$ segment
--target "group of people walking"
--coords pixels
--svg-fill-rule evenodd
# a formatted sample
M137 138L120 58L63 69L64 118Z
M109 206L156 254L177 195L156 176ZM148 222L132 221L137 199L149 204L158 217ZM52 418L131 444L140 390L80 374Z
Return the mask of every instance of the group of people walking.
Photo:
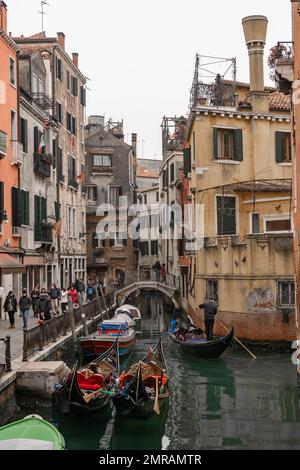
M15 314L20 310L20 316L23 320L23 329L27 329L30 310L32 307L33 316L41 321L47 321L51 319L53 314L57 316L60 312L60 307L62 313L66 313L68 309L69 296L70 297L74 307L78 307L79 295L83 296L85 289L84 281L76 280L69 289L64 288L60 289L54 282L50 287L49 292L44 288L40 289L38 284L31 293L29 296L27 289L23 289L22 294L18 302L16 297L13 291L10 291L7 296L3 306L4 310L8 315L10 324L10 328L15 329Z
M155 278L156 282L161 282L165 284L167 284L167 276L166 265L164 262L162 265L158 259L157 262L154 264L153 269L155 272Z

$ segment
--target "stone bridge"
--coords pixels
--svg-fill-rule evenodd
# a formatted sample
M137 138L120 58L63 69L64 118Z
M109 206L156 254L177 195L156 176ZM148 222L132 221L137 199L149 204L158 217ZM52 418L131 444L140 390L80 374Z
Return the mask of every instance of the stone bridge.
M156 291L161 293L165 295L173 302L176 307L177 303L175 299L178 289L161 283L148 280L150 281L145 281L135 282L115 292L115 297L114 301L120 305L124 305L128 297L135 292L140 291Z

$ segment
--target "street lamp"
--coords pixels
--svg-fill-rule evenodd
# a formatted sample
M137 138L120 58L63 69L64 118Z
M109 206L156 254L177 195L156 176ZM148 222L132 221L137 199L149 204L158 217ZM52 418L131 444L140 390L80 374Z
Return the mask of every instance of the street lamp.
M0 210L0 224L8 224L8 218L7 211L5 210Z

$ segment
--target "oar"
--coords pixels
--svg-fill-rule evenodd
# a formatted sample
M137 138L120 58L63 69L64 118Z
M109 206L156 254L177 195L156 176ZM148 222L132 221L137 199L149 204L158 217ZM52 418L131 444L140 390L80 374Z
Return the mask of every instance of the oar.
M234 338L247 352L251 355L253 359L256 359L256 356L241 342L238 338L234 336ZM223 324L217 319L216 320L229 334L230 332L230 330Z
M97 394L101 393L102 394L110 395L114 395L114 392L110 392L105 390L99 389L101 390L98 390L89 394L87 394L83 395L83 397L84 401L88 404L93 397Z
M160 377L156 376L156 393L154 407L154 412L159 415L160 415L159 400L159 381Z

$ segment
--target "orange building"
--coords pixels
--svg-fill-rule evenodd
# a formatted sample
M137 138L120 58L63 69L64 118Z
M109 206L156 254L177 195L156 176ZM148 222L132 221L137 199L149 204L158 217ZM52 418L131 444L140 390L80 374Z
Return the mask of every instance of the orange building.
M18 54L19 48L7 33L7 5L2 1L0 1L0 305L9 290L13 290L19 296L20 276L25 270L20 261L21 256L20 245L20 239L18 234L14 233L12 221L13 201L13 188L18 188L19 182L19 163L18 124L19 120L18 103Z

